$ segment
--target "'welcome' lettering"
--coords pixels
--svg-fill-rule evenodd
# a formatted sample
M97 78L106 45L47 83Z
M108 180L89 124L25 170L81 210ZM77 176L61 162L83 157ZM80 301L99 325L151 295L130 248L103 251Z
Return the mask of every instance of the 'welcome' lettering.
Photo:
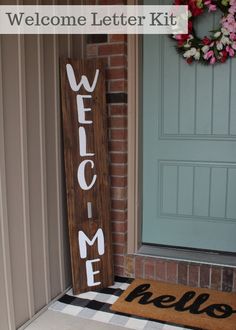
M67 74L71 89L76 92L78 92L82 85L86 90L87 91L91 93L92 92L93 92L96 86L99 74L99 70L97 68L95 75L92 85L90 85L88 80L86 76L84 75L83 74L80 81L77 85L73 68L71 64L67 64L66 66Z
M104 236L103 232L101 228L99 228L94 236L91 241L86 235L85 235L83 231L79 231L78 235L80 254L81 258L83 259L87 257L87 247L86 243L90 246L91 246L95 243L96 239L98 243L98 251L99 255L103 255L105 251Z
M78 233L78 241L81 260L87 258L87 245L92 246L94 245L97 239L97 244L99 257L105 253L105 246L103 230L99 228L93 238L89 239L87 235L81 230ZM89 83L88 78L83 74L79 83L77 83L75 75L73 68L71 64L67 64L66 67L67 76L71 89L75 92L79 92L82 86L87 92L92 93L96 86L98 80L99 74L99 70L96 70L95 76L92 84ZM77 177L78 183L81 189L85 191L89 190L93 188L96 182L97 174L94 174L90 182L87 182L85 173L87 168L94 169L95 165L93 160L89 159L85 159L80 162L77 172ZM77 94L76 99L78 122L81 125L92 125L94 121L86 119L86 113L93 110L84 106L84 100L93 98L91 95L85 95ZM101 284L100 281L95 282L94 277L95 275L100 273L100 270L94 271L93 268L93 263L99 263L101 259L97 258L90 260L86 260L85 264L86 268L87 284L89 287L94 286ZM94 157L95 153L87 151L87 141L86 130L84 126L79 126L79 149L80 157ZM90 201L90 206L92 209L92 204Z

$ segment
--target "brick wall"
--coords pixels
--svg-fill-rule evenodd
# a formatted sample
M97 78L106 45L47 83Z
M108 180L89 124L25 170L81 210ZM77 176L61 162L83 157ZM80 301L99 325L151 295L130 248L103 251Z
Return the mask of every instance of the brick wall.
M107 86L107 94L109 133L110 174L111 186L111 193L112 209L111 213L115 270L115 275L154 279L176 283L187 284L197 287L204 287L227 291L236 291L236 269L204 265L192 263L170 261L152 257L147 257L127 255L127 163L128 159L127 150L127 46L127 37L123 35L88 35L87 40L86 53L88 58L102 58L106 66ZM124 2L120 0L98 0L97 4L123 4Z
M108 125L110 170L111 194L111 205L112 209L111 213L112 227L112 234L114 254L115 272L118 275L124 275L124 266L126 253L127 231L127 36L121 35L90 35L87 39L87 58L99 57L103 59L107 68L106 72L107 82Z

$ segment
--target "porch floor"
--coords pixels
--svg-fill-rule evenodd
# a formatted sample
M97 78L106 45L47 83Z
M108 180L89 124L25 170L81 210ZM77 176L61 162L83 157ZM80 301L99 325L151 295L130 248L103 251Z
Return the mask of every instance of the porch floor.
M125 329L124 327L116 326L113 324L108 324L91 320L86 319L72 316L58 312L53 311L51 310L47 310L42 314L28 326L24 329L29 330L80 330L84 329L89 330L120 330Z
M75 296L70 288L61 298L56 301L43 313L29 325L24 329L29 330L78 330L82 329L91 330L120 330L124 329L145 330L187 330L187 327L170 325L168 323L155 321L134 316L127 314L112 312L109 308L127 288L133 280L133 279L121 277L116 277L115 282L112 286L98 290L86 292Z

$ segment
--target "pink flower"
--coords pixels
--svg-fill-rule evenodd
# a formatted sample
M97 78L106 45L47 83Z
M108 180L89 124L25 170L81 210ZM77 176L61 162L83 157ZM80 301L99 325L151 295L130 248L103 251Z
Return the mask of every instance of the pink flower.
M233 49L229 46L227 46L226 49L227 53L228 52L230 57L233 57L235 53Z
M214 57L214 52L211 50L209 51L204 55L204 59L209 60L210 58L210 64L215 64L216 60L215 55Z
M210 12L211 11L216 11L217 9L216 5L212 4L208 6Z
M225 17L223 18L221 22L222 22L222 26L230 33L236 33L236 23L235 19L234 14L231 13L229 14Z
M229 13L234 14L236 11L236 7L232 6L229 8Z
M233 14L236 13L236 1L235 0L231 0L230 3L230 5L229 12Z
M209 59L212 57L214 57L214 52L212 50L208 51L204 56L204 59L208 60Z
M213 56L210 60L210 64L213 64L211 65L215 64L216 60L217 59Z
M204 1L204 3L207 7L208 6L209 11L216 11L217 9L216 5L211 2L213 1L209 0L205 0L207 1Z
M236 40L236 33L230 33L230 39L234 41Z
M234 42L231 46L235 51L236 49L236 42Z
M230 6L232 7L236 7L236 0L230 0Z

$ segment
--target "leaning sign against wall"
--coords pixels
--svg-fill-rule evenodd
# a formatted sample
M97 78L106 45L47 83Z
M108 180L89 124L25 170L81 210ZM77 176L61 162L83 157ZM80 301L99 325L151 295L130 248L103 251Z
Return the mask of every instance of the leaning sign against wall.
M73 289L75 294L96 288L112 285L113 281L112 253L111 248L109 179L108 174L108 157L105 92L105 79L102 61L95 60L81 61L67 59L61 61L61 85L64 141L64 153L66 177L66 181L68 216L72 269Z

